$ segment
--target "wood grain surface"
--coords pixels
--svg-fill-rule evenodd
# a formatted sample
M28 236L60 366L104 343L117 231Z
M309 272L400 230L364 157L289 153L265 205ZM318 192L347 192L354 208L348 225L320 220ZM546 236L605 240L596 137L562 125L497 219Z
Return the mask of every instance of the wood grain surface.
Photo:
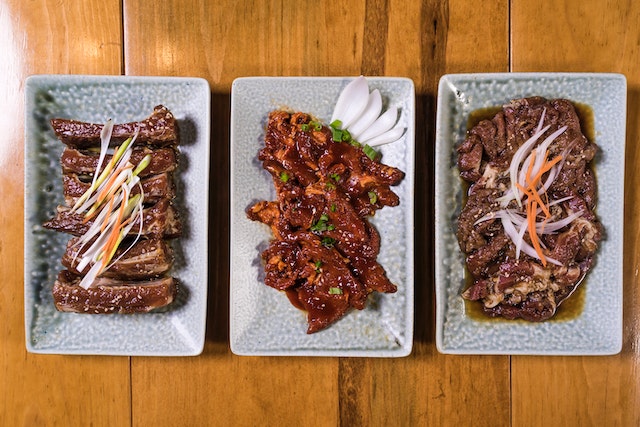
M421 0L271 1L123 0L0 0L0 130L0 191L4 201L0 214L0 270L4 278L0 291L0 426L62 425L157 426L468 426L640 426L640 299L639 286L640 215L635 207L640 203L640 174L635 166L640 160L640 4L629 1L550 1L501 0L493 2ZM624 284L624 346L619 356L597 357L454 356L439 354L435 348L434 259L433 229L435 114L438 79L447 72L589 71L625 73L628 83ZM236 77L268 75L353 76L361 74L411 77L416 86L415 309L414 349L410 357L395 359L336 358L238 357L229 351L229 132L231 84ZM212 91L208 317L205 350L199 357L172 358L36 355L25 352L23 277L23 183L24 78L40 73L190 76L207 78Z

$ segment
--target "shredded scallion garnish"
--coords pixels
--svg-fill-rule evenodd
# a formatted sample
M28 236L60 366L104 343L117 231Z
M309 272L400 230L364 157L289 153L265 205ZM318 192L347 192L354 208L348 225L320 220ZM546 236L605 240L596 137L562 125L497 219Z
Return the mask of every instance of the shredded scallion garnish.
M133 137L126 140L113 154L111 159L100 173L101 167L100 161L94 173L94 179L88 190L77 200L70 212L84 215L84 222L93 221L84 235L80 236L76 244L78 248L76 257L80 258L75 268L82 273L88 265L92 265L79 284L86 289L93 285L97 277L125 254L138 240L142 231L144 193L140 184L139 174L149 165L151 158L148 154L135 167L130 161L134 143L138 133L136 132ZM130 232L137 222L138 232L133 242L123 251L116 260L112 261L121 243ZM109 141L102 140L101 157L105 154ZM139 194L132 195L133 190L137 187ZM79 254L88 244L88 247L81 256Z

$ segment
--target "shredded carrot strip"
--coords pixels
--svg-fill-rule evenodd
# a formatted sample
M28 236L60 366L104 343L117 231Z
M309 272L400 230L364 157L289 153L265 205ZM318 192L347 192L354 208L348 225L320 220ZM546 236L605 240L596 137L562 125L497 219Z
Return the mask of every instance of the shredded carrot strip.
M536 251L542 262L543 266L546 266L547 264L546 258L541 248L536 229L536 219L537 201L531 201L527 206L527 215L529 231L529 235L533 246Z
M531 158L526 175L527 178L530 177L532 172L536 157L536 152L534 149L531 154Z
M560 161L562 160L562 155L559 155L552 160L547 162L545 162L538 173L532 179L533 182L539 181L542 177L543 174L547 172L556 164Z
M119 236L122 222L126 208L126 201L123 199L118 211L117 214L118 215L115 223L111 231L111 234L108 239L103 252L103 268L105 268L109 261L108 256L106 256L112 252L114 247L117 243Z
M114 185L115 181L123 170L127 169L131 169L131 166L126 165L122 165L114 171L111 174L108 181L105 186L97 196L97 202L98 204L114 190Z
M545 160L548 155L548 149L545 155L545 159L538 172L532 177L533 165L535 161L536 152L532 151L531 159L525 177L526 183L526 187L516 182L517 189L527 196L526 214L529 236L532 244L544 267L548 264L541 245L536 227L537 223L537 211L539 206L546 216L543 222L543 227L551 216L548 204L543 202L542 198L538 192L538 187L543 175L551 169L556 164L562 160L562 156L560 155L549 161ZM545 190L543 197L548 200L547 194Z
M103 221L101 226L100 233L103 233L105 230L108 224L109 216L107 216L104 221ZM112 212L115 198L111 198L108 203L107 213L108 212Z

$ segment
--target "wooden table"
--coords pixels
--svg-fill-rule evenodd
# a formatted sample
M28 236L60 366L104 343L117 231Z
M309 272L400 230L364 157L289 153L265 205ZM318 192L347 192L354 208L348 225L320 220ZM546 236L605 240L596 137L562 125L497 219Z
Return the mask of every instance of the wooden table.
M2 198L0 222L0 426L70 425L177 425L200 426L235 425L528 426L640 426L640 264L640 215L635 205L640 201L638 163L640 158L640 2L625 1L543 0L454 1L346 0L309 1L181 0L146 1L124 0L0 0L0 131L0 191ZM624 73L628 80L624 285L624 342L621 354L605 357L447 356L437 353L434 341L433 149L437 81L444 72L583 71ZM413 353L405 359L238 357L230 353L228 341L229 175L229 127L231 82L237 77L251 75L361 75L409 76L415 83L417 99L415 254L416 327ZM209 302L206 347L200 357L170 358L38 355L26 353L23 302L23 190L24 78L37 73L194 76L207 78L212 94L211 181Z

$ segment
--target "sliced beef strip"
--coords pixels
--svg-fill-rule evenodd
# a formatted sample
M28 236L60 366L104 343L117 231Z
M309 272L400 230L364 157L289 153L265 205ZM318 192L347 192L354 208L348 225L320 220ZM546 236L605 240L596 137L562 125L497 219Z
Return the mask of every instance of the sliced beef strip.
M162 199L173 199L175 196L175 184L171 173L166 172L155 175L147 176L141 179L140 186L134 186L131 192L131 195L139 194L142 188L145 199L145 203L152 204ZM76 173L67 173L63 175L63 190L66 205L72 207L76 202L90 187L92 181L90 176L85 175L83 176Z
M182 225L177 211L169 200L161 200L153 205L143 209L143 225L140 234L145 237L166 238L175 238L180 236L182 232ZM94 222L91 220L84 222L84 215L76 213L72 213L68 207L64 206L59 206L55 217L44 223L43 227L53 230L68 233L76 236L80 236L86 233ZM139 220L136 218L133 226L130 232L130 236L139 232Z
M177 293L177 284L175 279L171 277L165 277L149 280L135 281L98 278L89 289L85 289L79 285L82 278L66 270L62 270L53 286L52 291L55 306L58 311L97 314L120 314L143 313L171 304L174 300Z
M176 170L178 163L178 155L175 149L167 147L155 149L147 147L134 147L131 155L130 162L136 167L148 153L151 156L149 165L140 172L139 176L144 177L172 171ZM66 147L61 156L61 162L63 173L73 173L90 175L92 176L98 166L99 156L97 152L82 150ZM110 160L112 155L106 155L102 165L101 172Z
M119 124L114 124L110 143L111 147L120 144L128 138L134 136L137 129L138 135L134 144L147 144L155 146L167 146L177 144L179 138L178 124L173 114L164 106L158 105L149 117L141 121ZM100 135L104 125L60 118L51 119L51 125L58 139L70 147L79 148L100 147L101 140Z
M102 273L102 277L126 280L143 280L162 276L170 270L173 264L173 252L167 241L160 239L143 239L133 243L130 239L125 239L113 256L113 265ZM78 243L79 238L72 238L68 243L62 258L62 265L73 273L79 275L84 275L90 270L90 264L81 271L77 270L80 259L80 255L84 254L90 247L93 241L83 246Z

